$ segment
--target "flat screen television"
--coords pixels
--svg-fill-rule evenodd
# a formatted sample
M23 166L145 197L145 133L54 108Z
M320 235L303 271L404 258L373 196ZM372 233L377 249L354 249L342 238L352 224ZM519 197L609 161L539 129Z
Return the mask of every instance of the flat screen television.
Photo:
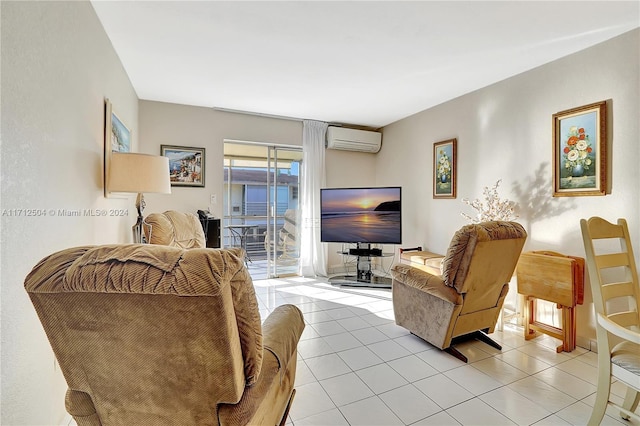
M402 240L401 205L401 187L369 187L365 188L331 188L321 189L321 242L385 244L401 244Z

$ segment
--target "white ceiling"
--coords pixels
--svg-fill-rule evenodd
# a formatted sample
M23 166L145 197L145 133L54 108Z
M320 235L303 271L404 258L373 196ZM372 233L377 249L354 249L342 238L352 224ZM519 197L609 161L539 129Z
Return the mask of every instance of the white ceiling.
M593 45L640 26L640 1L588 1L414 1L410 2L318 1L256 1L93 1L93 5L140 99L151 100L374 127L380 127L428 108ZM589 64L576 64L577 71Z

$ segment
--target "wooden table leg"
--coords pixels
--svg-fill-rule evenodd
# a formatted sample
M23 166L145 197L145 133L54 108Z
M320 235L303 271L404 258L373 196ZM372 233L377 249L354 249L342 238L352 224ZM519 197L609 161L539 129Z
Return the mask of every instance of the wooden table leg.
M531 329L531 325L535 320L535 313L534 298L529 296L525 296L524 310L525 312L525 327L524 334L525 340L529 340L535 338L537 335L536 331Z
M563 351L570 352L576 348L576 315L575 308L558 305L558 309L562 309L562 336L563 344L557 347L556 350L559 353Z

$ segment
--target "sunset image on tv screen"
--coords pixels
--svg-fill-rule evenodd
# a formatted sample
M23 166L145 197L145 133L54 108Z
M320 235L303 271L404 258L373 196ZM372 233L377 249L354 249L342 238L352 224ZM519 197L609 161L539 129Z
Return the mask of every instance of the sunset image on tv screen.
M386 188L334 188L321 190L321 240L325 242L378 243L401 244L401 187L388 187Z

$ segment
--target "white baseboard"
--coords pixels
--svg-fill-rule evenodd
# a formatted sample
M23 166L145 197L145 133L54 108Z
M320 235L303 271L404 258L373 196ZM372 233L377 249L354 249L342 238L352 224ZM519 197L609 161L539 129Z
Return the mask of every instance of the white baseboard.
M576 346L590 351L593 352L597 353L597 342L594 340L590 339L586 337L582 337L578 336L576 339Z

